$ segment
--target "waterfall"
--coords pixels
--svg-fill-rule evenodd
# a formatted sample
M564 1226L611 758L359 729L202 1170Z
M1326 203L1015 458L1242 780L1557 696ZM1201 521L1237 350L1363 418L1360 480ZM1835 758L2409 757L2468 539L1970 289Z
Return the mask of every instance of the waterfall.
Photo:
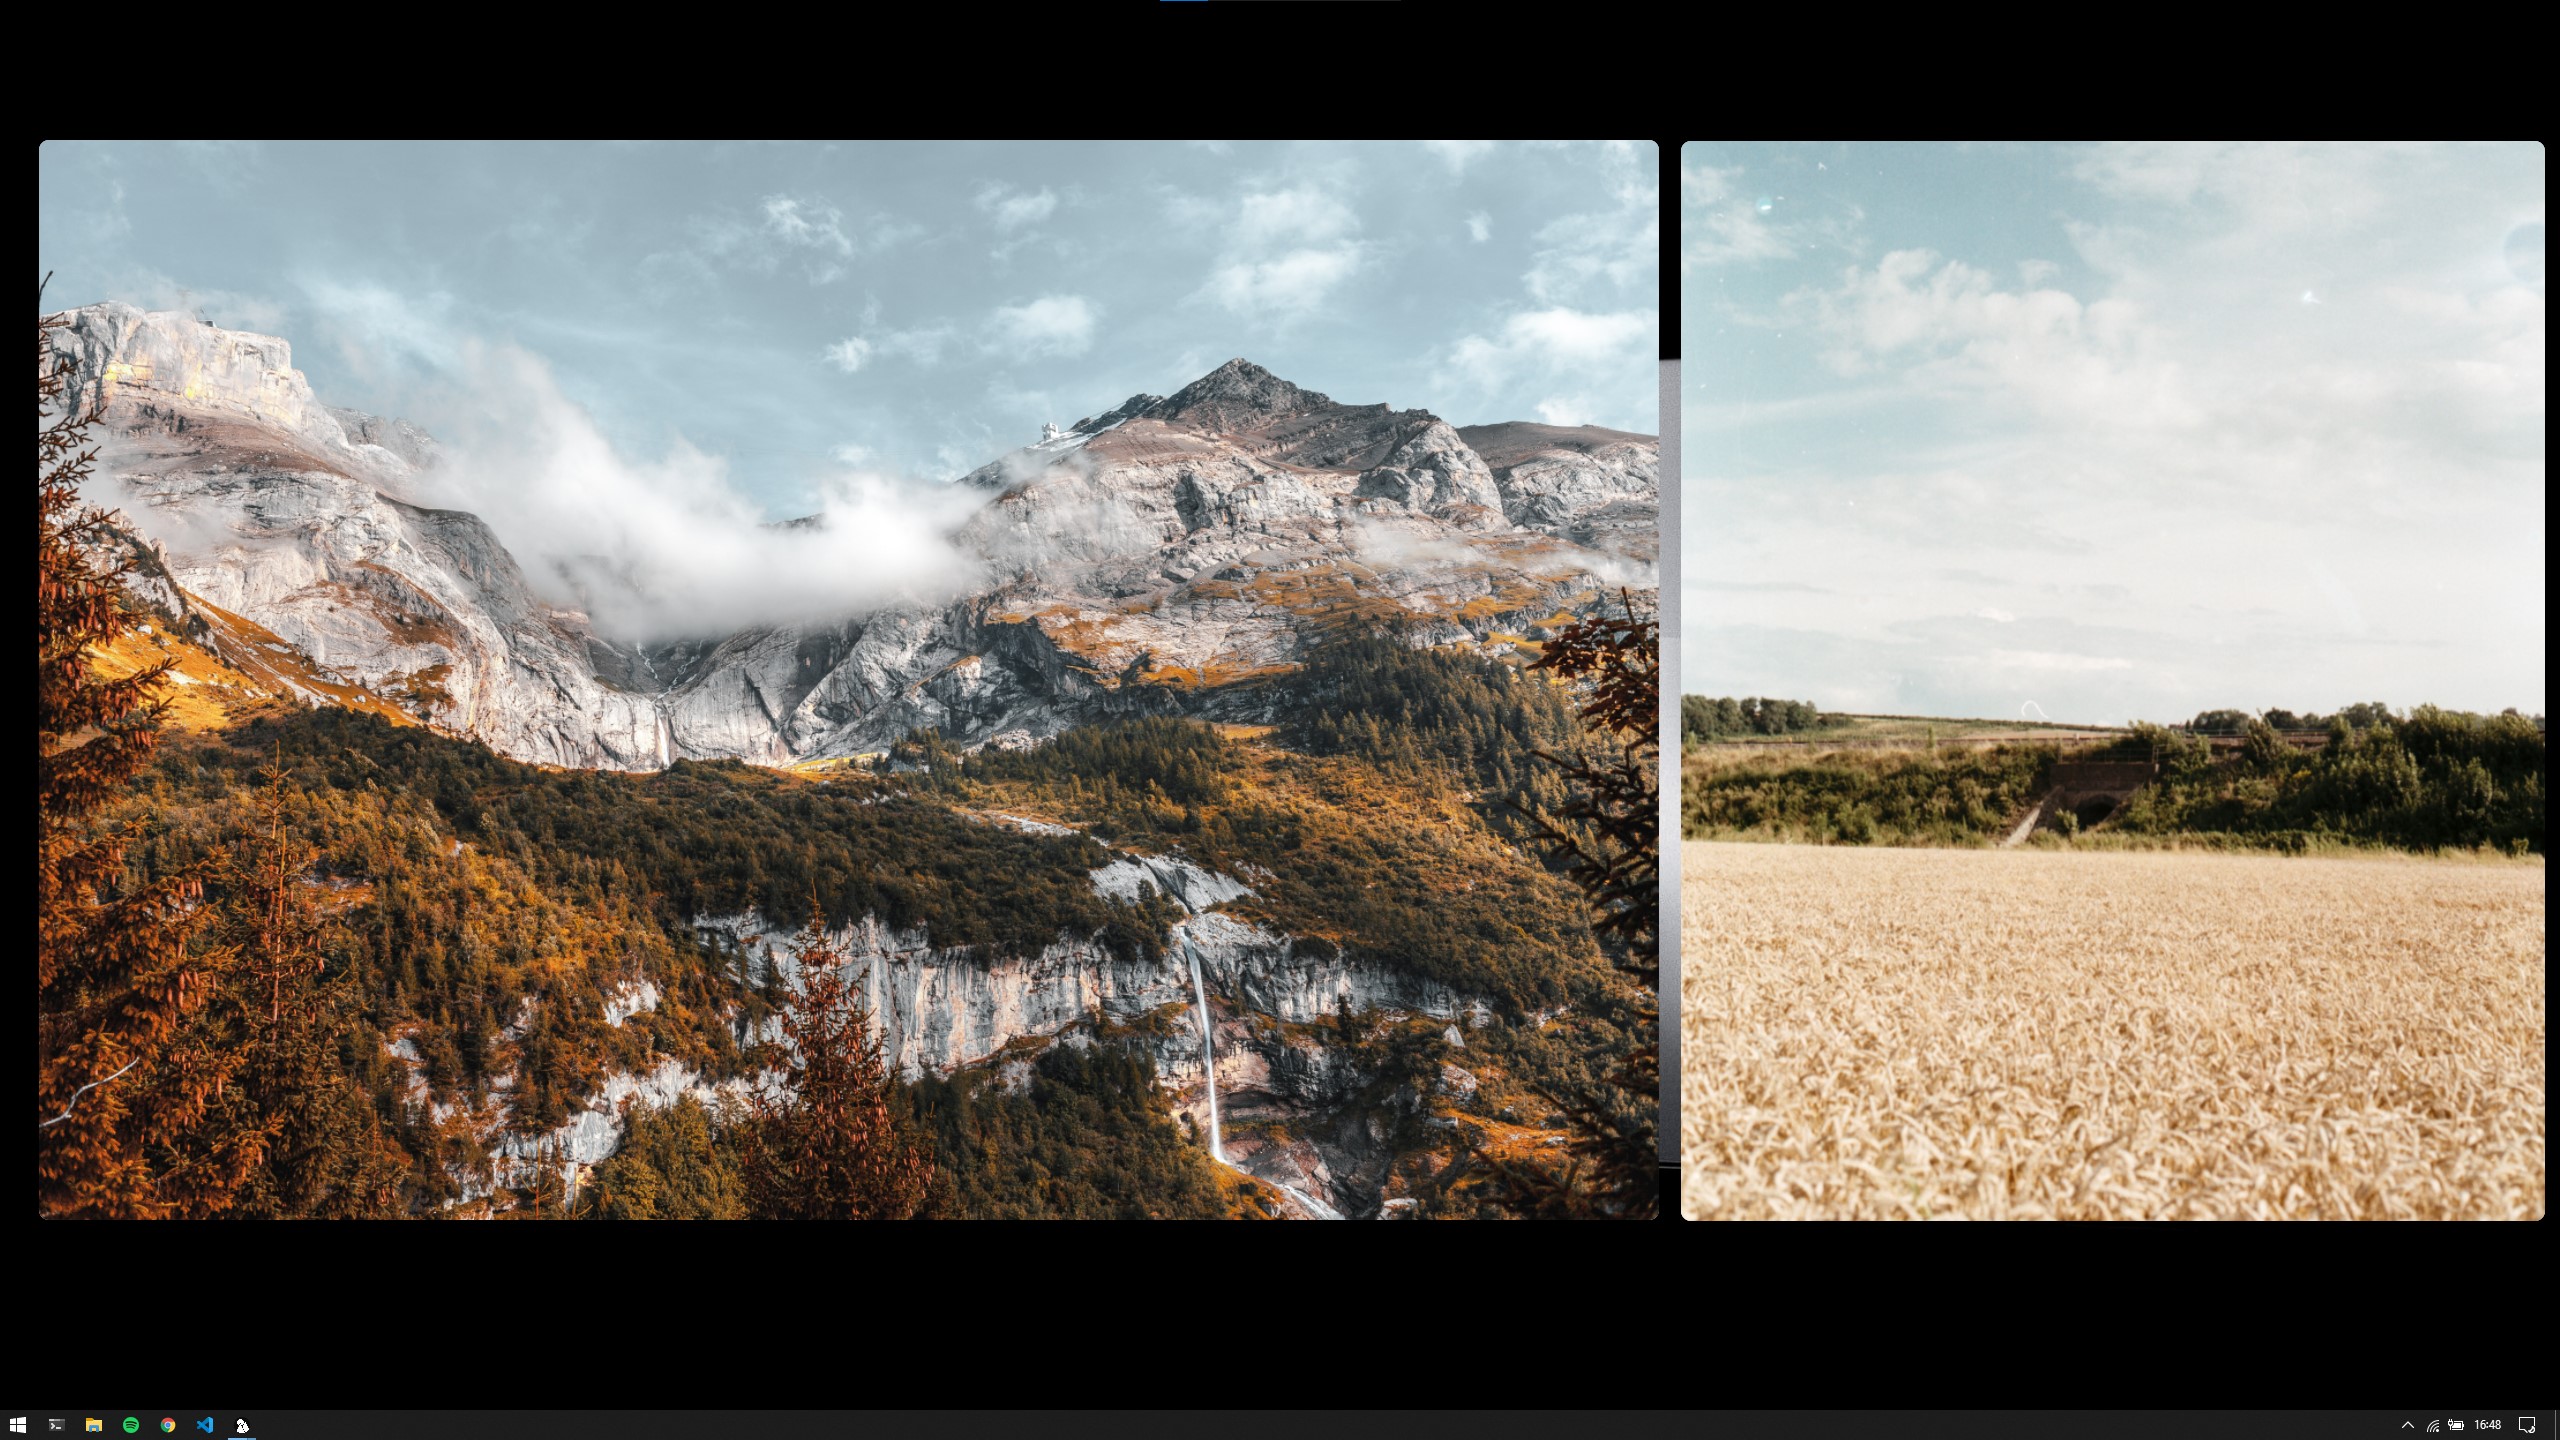
M1191 972L1202 1032L1204 1065L1204 1082L1210 1113L1210 1155L1220 1164L1241 1174L1251 1173L1227 1160L1223 1153L1222 1140L1217 1104L1214 1047L1210 1014L1206 1001L1198 953L1187 934L1183 934L1181 941ZM1286 1192L1311 1214L1321 1219L1340 1220L1342 1215L1328 1205L1294 1186L1266 1180Z
M1214 1053L1210 1015L1207 1005L1197 951L1186 936L1183 945L1190 967L1202 1027L1204 1059L1204 1078L1210 1114L1210 1153L1220 1164L1228 1164L1224 1156L1217 1106Z

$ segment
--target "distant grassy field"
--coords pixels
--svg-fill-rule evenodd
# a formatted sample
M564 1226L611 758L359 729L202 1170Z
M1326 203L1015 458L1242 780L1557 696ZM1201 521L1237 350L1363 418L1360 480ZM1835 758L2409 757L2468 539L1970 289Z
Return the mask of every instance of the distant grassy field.
M2544 872L2540 860L2303 859L2250 856L1731 845L1691 842L1683 848L1683 1209L1692 1218L2540 1218L2544 1211Z

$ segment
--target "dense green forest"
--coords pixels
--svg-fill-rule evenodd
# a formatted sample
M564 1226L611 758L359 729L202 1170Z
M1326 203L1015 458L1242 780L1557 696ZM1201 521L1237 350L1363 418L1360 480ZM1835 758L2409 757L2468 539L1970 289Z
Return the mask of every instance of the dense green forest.
M935 944L1017 953L1083 934L1130 958L1158 955L1177 903L1106 901L1090 884L1110 840L1250 878L1257 894L1231 908L1303 940L1488 995L1507 1017L1565 1005L1578 1022L1518 1056L1530 1079L1583 1076L1627 1042L1619 1006L1571 888L1489 830L1481 787L1503 782L1535 804L1529 747L1562 740L1550 686L1498 664L1348 655L1322 702L1356 723L1346 734L1378 755L1312 755L1231 740L1198 723L1152 718L1075 729L1034 750L963 755L927 733L898 748L910 771L815 782L740 764L681 762L657 774L563 771L511 762L478 745L347 709L278 712L217 736L172 737L113 812L141 826L129 860L137 884L200 862L245 825L261 765L282 768L291 828L317 848L310 876L332 914L327 978L350 998L334 1056L408 1158L402 1202L413 1209L453 1199L484 1162L474 1119L506 1109L518 1134L558 1126L615 1070L642 1072L669 1058L714 1081L754 1069L741 1044L786 997L736 944L694 929L696 915L805 910L811 896L836 923L866 914L925 930ZM908 1088L967 1214L1197 1213L1227 1203L1173 1127L1162 1097L1125 1064L1099 1057L1041 1070L1023 1094L957 1092L958 1078ZM670 1114L645 1121L619 1165L618 1213L704 1214L736 1199L714 1175L714 1117ZM967 812L980 805L1018 808L1088 826L1096 838L1028 834ZM641 979L657 987L657 1007L612 1022L607 1003ZM423 1093L386 1045L416 1055Z
M1173 1122L1156 1096L1155 1071L1145 1054L1112 1046L1071 1044L1052 1047L1035 1058L1020 1092L1009 1091L987 1070L961 1071L948 1078L929 1076L902 1088L898 1103L934 1141L937 1170L929 1211L937 1218L1221 1218L1233 1213L1228 1190L1200 1150L1200 1141ZM747 1216L742 1110L732 1104L715 1109L688 1095L666 1110L632 1107L619 1151L599 1165L579 1203L583 1214L603 1219L733 1219Z
M1806 734L1841 725L1841 717L1825 715L1809 702L1755 697L1708 697L1684 694L1681 707L1683 744L1746 736Z
M1572 890L1523 847L1522 813L1551 813L1565 802L1562 782L1534 753L1573 746L1580 732L1558 686L1479 655L1407 645L1393 630L1357 630L1327 640L1277 693L1290 749L1238 743L1197 722L1160 718L1078 727L1037 748L962 755L931 735L912 736L895 754L926 772L904 782L968 805L1022 805L1070 822L1109 842L1152 852L1177 851L1210 868L1250 879L1257 894L1230 907L1321 950L1328 945L1489 996L1510 1011L1563 1004L1577 978L1599 973L1588 923Z
M1293 744L1313 754L1353 754L1399 777L1436 770L1488 798L1483 811L1498 830L1513 834L1514 810L1558 810L1565 801L1564 785L1552 766L1536 763L1535 753L1571 747L1581 735L1574 715L1558 687L1497 660L1457 649L1415 647L1394 630L1376 629L1342 634L1311 652L1307 664L1281 682L1292 720L1287 730Z
M935 1137L943 1172L942 1214L952 1218L994 1219L1221 1218L1230 1212L1225 1193L1198 1140L1168 1118L1161 1106L1131 1103L1155 1092L1155 1067L1143 1053L1110 1046L1054 1045L1034 1059L1022 1093L1008 1093L988 1071L961 1071L947 1078L925 1077L908 1092L916 1113Z

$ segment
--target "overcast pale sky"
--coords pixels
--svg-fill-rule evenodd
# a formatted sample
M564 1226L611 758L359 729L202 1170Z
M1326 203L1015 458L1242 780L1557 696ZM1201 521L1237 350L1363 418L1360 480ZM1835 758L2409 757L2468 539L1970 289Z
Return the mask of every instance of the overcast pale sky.
M1804 698L1837 710L2116 721L2183 718L2207 707L2326 709L2361 699L2540 712L2544 696L2544 157L2540 145L1889 146L1698 144L1681 152L1685 690Z
M284 336L323 401L451 425L457 369L508 345L528 353L625 459L642 465L690 445L767 515L799 514L845 465L945 479L1140 390L1164 393L1239 354L1343 401L1429 408L1458 423L1527 418L1655 432L1659 196L1650 144L702 145L50 144L40 149L39 266L56 270L49 305L118 299Z

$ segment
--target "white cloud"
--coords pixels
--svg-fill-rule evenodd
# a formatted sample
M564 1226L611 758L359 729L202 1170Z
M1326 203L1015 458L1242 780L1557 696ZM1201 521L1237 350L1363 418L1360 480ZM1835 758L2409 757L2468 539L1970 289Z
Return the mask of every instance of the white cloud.
M1658 321L1657 311L1629 311L1594 314L1561 307L1511 315L1497 336L1469 335L1455 346L1452 360L1458 369L1484 386L1498 386L1524 374L1586 371L1624 362L1633 357L1651 358Z
M659 460L635 460L612 447L587 411L563 396L547 364L524 350L464 343L451 373L459 394L442 431L446 460L419 480L423 501L473 512L488 522L539 589L588 611L601 633L620 639L656 640L730 633L745 626L849 617L898 600L934 603L977 582L976 564L946 538L981 498L857 469L867 457L858 447L839 447L834 458L858 472L836 476L819 492L817 526L775 529L733 479L724 461L678 440Z
M1536 403L1534 411L1543 423L1566 427L1574 427L1592 423L1596 407L1592 398L1584 394L1549 396Z
M1659 306L1659 188L1651 146L1604 145L1596 150L1596 167L1606 180L1610 203L1606 208L1557 217L1537 231L1535 260L1523 279L1531 298L1543 304L1621 304L1636 300Z
M1420 142L1446 165L1453 174L1462 174L1471 164L1493 152L1495 142L1482 140L1432 140Z
M685 221L686 243L642 257L637 269L651 295L663 299L715 281L723 267L768 275L793 260L812 284L826 285L851 275L850 261L861 255L876 254L924 233L921 227L886 215L873 215L866 227L853 224L839 207L821 197L777 193L763 197L751 216L727 209L693 215Z
M1240 315L1295 315L1313 311L1335 287L1357 270L1359 263L1356 247L1295 250L1268 261L1233 261L1212 272L1202 294Z
M831 450L831 457L841 464L850 467L861 467L867 465L871 458L871 452L867 447L852 443L841 443Z
M101 298L121 301L148 310L176 311L209 319L221 328L282 336L288 327L288 308L266 297L218 288L202 289L185 286L157 270L139 267L118 273ZM52 304L65 300L57 290Z
M1995 607L1984 607L1974 612L1975 617L1997 623L2005 624L2014 623L2017 618L2014 613Z
M826 358L847 374L858 372L870 356L872 349L870 342L858 336L844 338L829 347L825 353Z
M842 211L822 200L803 200L784 193L765 197L762 203L765 231L789 245L828 251L848 258L856 248L844 231Z
M1310 185L1285 190L1244 195L1233 233L1234 243L1243 248L1266 248L1288 243L1312 243L1332 240L1359 229L1357 217L1343 201Z
M1485 243L1489 240L1491 231L1491 222L1489 214L1483 211L1475 211L1468 216L1466 222L1472 241L1479 244Z
M1443 384L1453 390L1473 390L1480 404L1517 416L1516 406L1527 402L1544 423L1561 425L1608 424L1649 433L1655 427L1640 419L1657 373L1658 312L1650 309L1595 313L1554 307L1512 314L1493 335L1471 334L1454 344L1446 358ZM1524 401L1522 391L1542 395L1533 402Z
M1091 348L1100 309L1080 295L1050 295L1016 306L1000 307L989 317L988 342L992 348L1019 355L1079 355Z
M1739 190L1743 167L1718 167L1684 160L1682 167L1683 230L1682 265L1684 272L1693 267L1789 258L1795 249L1757 207L1756 198Z
M999 230L1011 230L1045 220L1052 214L1059 202L1055 193L1045 187L1036 192L1026 192L999 184L990 184L980 190L976 198L977 208L988 216Z
M379 383L395 371L415 364L433 372L454 364L463 338L453 325L454 297L441 291L414 297L373 282L343 282L330 277L304 277L298 283L320 320L316 332L334 342L346 364L357 374Z
M1312 184L1274 190L1247 191L1235 205L1222 252L1195 298L1208 300L1240 316L1287 320L1316 311L1342 283L1363 268L1367 252L1356 236L1361 224L1347 202Z
M1852 266L1835 288L1796 291L1787 298L1788 313L1826 337L1825 363L1844 377L1868 374L1883 366L1899 366L1904 384L1925 393L1979 395L2078 423L2152 432L2193 428L2205 418L2206 402L2179 367L2156 357L2160 338L2131 301L2110 298L2086 304L2062 290L2003 291L1986 272L1923 250L1898 250L1885 255L1873 269Z

